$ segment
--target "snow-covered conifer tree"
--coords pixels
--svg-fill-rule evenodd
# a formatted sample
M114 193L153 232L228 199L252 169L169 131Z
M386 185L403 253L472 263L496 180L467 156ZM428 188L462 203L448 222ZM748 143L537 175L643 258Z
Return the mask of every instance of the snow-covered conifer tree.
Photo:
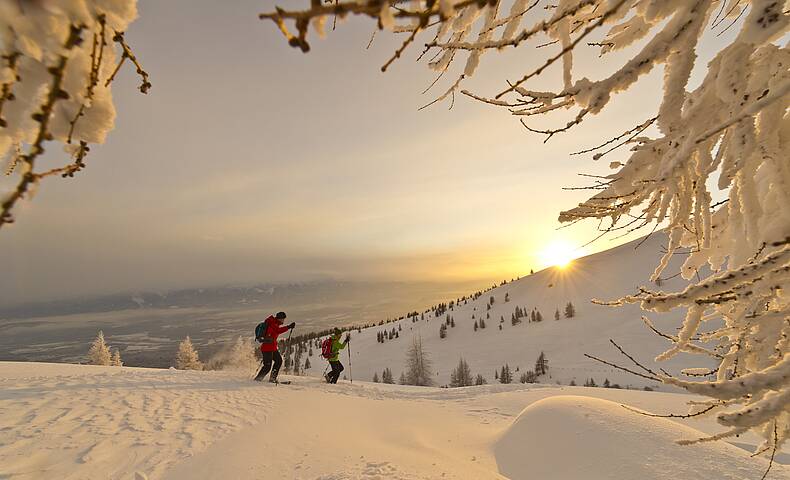
M375 383L379 383L379 379L378 372L374 372L374 374L372 380Z
M589 200L559 216L562 223L588 218L610 221L603 230L639 228L664 224L669 235L668 247L651 279L658 280L674 254L684 247L690 253L680 273L693 283L682 292L668 294L645 289L614 304L639 303L644 310L660 312L682 307L688 311L679 333L666 336L673 345L656 360L665 360L681 352L704 355L717 361L713 381L677 378L660 372L654 379L712 398L707 405L694 405L694 411L708 408L729 431L717 439L755 429L766 440L758 451L775 452L790 436L790 415L786 408L790 394L790 296L790 170L787 166L790 83L790 51L778 42L789 32L790 20L785 1L765 0L566 0L538 8L539 1L515 0L508 7L501 1L419 0L406 4L346 1L332 3L312 2L303 11L280 8L259 17L274 21L291 45L309 51L308 32L312 24L320 33L330 16L357 15L374 19L380 28L409 35L381 68L386 71L424 31L427 35L422 55L441 80L455 61L465 64L433 102L455 100L456 92L519 116L524 128L550 139L567 132L603 111L618 93L629 89L642 78L662 66L664 86L660 106L630 129L578 154L592 154L594 160L629 149L609 164L615 172L590 185L596 193ZM531 45L545 44L543 61L490 96L461 89L463 84L480 69L482 55ZM702 69L700 81L691 82L701 40L707 28L718 37L726 30L734 31ZM597 48L607 72L593 80L574 71L574 55L586 55L585 48ZM561 65L561 80L551 91L531 89L528 84L555 64ZM530 119L567 113L568 118L554 126L536 127ZM633 52L624 63L606 62L607 55L630 48ZM695 278L703 264L716 272L708 278ZM711 178L726 199L714 203ZM717 322L721 327L701 331L706 322ZM718 344L714 351L704 344L710 341ZM698 369L684 371L693 376Z
M407 354L406 370L405 374L406 384L411 385L426 386L430 386L434 384L433 378L432 363L428 357L428 353L424 349L420 336L415 336L410 347Z
M203 370L203 363L199 360L199 356L188 335L184 340L180 342L176 356L175 363L175 368L181 370Z
M99 331L96 337L92 343L88 353L88 363L92 365L100 365L107 366L112 365L112 359L109 347L106 345L103 331Z
M118 349L115 349L112 355L111 364L113 366L119 366L117 367L123 366L123 362L121 358L120 353Z

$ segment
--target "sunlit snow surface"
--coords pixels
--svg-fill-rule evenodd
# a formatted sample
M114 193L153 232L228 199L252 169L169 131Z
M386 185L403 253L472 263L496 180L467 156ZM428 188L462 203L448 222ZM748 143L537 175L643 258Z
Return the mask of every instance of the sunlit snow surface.
M247 372L205 372L0 362L0 478L23 479L59 478L166 479L264 478L326 480L355 479L465 479L538 478L577 479L581 467L586 469L589 478L637 478L676 479L677 463L689 462L701 468L683 468L686 479L733 478L759 478L768 462L748 458L748 451L723 444L680 448L670 441L717 430L711 420L687 421L686 426L633 414L619 406L623 403L655 412L680 411L689 396L665 393L534 385L501 385L455 389L443 389L346 382L331 386L309 377L292 377L292 386L251 383ZM769 479L787 478L788 468L777 464ZM523 462L527 461L534 472L556 472L550 476L530 477ZM754 437L737 440L755 443Z

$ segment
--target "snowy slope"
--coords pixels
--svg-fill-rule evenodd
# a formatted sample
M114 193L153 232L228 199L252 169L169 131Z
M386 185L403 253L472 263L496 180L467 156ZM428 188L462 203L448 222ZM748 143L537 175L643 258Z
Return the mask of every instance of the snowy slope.
M294 377L292 386L251 383L244 372L192 372L114 367L0 362L0 478L16 479L247 479L374 480L548 478L559 480L594 479L759 479L768 463L763 459L750 459L746 450L722 443L680 448L670 440L695 437L718 430L710 420L688 420L686 424L650 418L622 409L621 403L656 412L682 409L689 396L669 393L532 385L496 385L455 389L442 389L353 382L330 386L308 377ZM789 478L788 467L775 464L769 479ZM581 467L587 468L584 478L577 475Z
M649 331L641 320L642 311L635 305L617 308L594 305L589 301L594 298L609 300L624 294L636 293L638 287L648 284L650 275L658 262L665 236L656 233L635 250L639 240L596 254L576 260L567 269L550 268L491 290L476 300L447 311L455 320L456 328L448 328L446 339L440 339L439 328L446 315L437 318L425 313L425 320L414 323L409 319L400 321L399 337L382 344L376 342L377 331L398 327L397 323L366 329L352 337L353 378L370 381L374 373L390 367L397 381L404 367L405 353L414 335L419 334L434 363L436 385L448 385L451 371L463 356L469 364L474 375L481 372L489 383L494 382L494 372L506 363L513 369L532 370L539 353L544 350L549 362L549 376L540 378L540 382L569 384L572 379L581 386L591 376L599 385L606 379L624 385L657 387L655 383L608 367L584 357L584 352L625 366L627 362L609 342L610 338L646 363L653 364L652 359L668 347L668 342ZM659 329L673 334L685 312L679 310L665 314L649 316ZM540 323L528 323L526 317L521 325L511 326L510 318L517 305L530 311L537 307L545 320ZM554 320L555 309L562 311L569 300L577 309L575 318ZM681 289L687 284L679 276L662 283L660 289L671 292ZM680 356L659 366L675 373L689 357ZM673 275L684 259L677 255L664 275ZM474 332L474 321L488 314L487 328ZM315 375L325 366L319 360L308 373ZM695 366L708 366L705 359L694 358ZM486 304L492 295L496 300L488 313ZM498 327L502 316L505 320L500 331ZM504 302L507 293L511 301ZM341 360L348 361L345 352ZM519 371L513 378L518 381Z

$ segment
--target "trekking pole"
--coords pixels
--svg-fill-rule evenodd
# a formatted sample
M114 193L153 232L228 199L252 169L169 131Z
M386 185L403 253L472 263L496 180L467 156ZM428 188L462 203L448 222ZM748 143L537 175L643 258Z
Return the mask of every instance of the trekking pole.
M350 383L354 384L353 383L352 366L351 352L350 341L350 337L348 340L348 347L349 367L349 373Z
M289 332L288 336L286 340L286 352L285 358L288 359L290 347L291 342L290 342L293 329L290 329Z

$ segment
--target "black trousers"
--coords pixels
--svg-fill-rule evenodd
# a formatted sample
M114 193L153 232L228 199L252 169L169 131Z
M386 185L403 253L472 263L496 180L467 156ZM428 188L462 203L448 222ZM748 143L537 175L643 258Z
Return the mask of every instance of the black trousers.
M331 370L328 374L329 382L330 383L336 384L341 374L344 369L344 367L340 361L330 361Z
M258 373L255 378L256 381L262 381L265 376L271 371L270 381L276 381L279 371L283 361L281 354L277 350L272 352L262 352L262 365Z

